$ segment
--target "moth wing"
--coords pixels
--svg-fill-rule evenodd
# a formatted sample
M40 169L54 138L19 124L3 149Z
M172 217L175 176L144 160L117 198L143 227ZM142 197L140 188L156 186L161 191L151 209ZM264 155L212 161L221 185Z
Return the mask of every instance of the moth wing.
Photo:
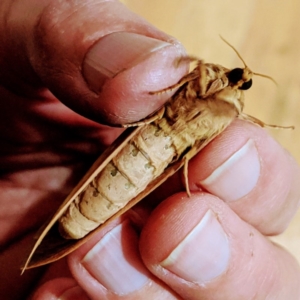
M36 242L34 247L23 268L23 271L27 269L33 268L51 263L71 253L90 239L93 235L101 230L115 219L123 214L158 187L183 166L186 160L183 158L173 163L159 176L155 179L139 194L134 198L123 208L93 231L80 240L68 240L61 237L58 232L57 228L53 227L54 222L51 222L52 226L48 226L47 230L44 230L45 234ZM194 156L214 138L220 133L217 133L207 141L200 141L193 146L189 152L187 152L185 156L190 160ZM61 213L57 213L55 216L55 221L60 217ZM135 129L129 136L132 137L135 133ZM111 158L116 153L112 153L109 157ZM62 205L63 209L68 206ZM111 148L115 148L114 144ZM106 162L108 158L104 160ZM65 203L70 203L69 201ZM100 160L101 156L98 161Z
M57 229L53 227L47 231L47 235L35 243L35 246L22 269L24 270L33 268L51 263L71 253L90 239L92 235L101 230L106 226L112 221L123 214L145 197L152 191L159 186L178 170L182 167L183 161L177 161L177 162L168 168L167 168L165 172L150 183L145 190L129 202L129 203L96 229L81 239L77 240L69 240L62 238L59 234Z
M89 170L71 192L59 207L55 213L52 217L50 221L43 226L36 235L38 236L34 243L34 244L25 264L23 270L26 269L29 262L37 249L42 242L51 230L56 222L64 213L67 208L70 204L87 186L93 179L107 164L113 157L119 153L132 137L136 135L140 130L143 127L141 126L133 128L129 128L124 131L99 157L93 164ZM47 240L47 251L55 251L51 244L54 240L52 238ZM66 246L62 245L64 247Z

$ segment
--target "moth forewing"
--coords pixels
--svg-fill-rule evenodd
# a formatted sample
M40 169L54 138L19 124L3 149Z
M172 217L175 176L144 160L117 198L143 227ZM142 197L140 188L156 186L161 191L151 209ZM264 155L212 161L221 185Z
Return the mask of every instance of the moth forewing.
M39 234L34 241L34 244L30 253L24 265L23 270L29 268L29 264L36 250L57 221L64 213L70 204L88 185L93 179L106 165L117 153L119 153L126 144L133 136L137 134L141 128L137 127L135 128L128 128L118 137L114 143L105 150L93 164L89 170L74 188L61 205L57 210L48 223L43 226L43 230L41 230ZM54 255L56 250L59 251L59 249L54 248L56 249L52 249ZM66 247L65 243L61 243L64 248ZM48 243L48 248L52 243Z
M145 197L164 182L171 176L181 168L183 164L182 159L173 164L165 170L165 172L150 183L145 190L141 192L138 196L131 200L125 207L121 209L114 215L92 232L81 239L77 240L65 239L58 235L56 230L50 231L54 228L50 228L47 233L51 233L46 235L44 239L41 239L39 245L32 250L31 254L23 268L23 270L37 267L54 262L63 257L71 253L76 249L82 245L94 234L102 229L115 219L123 214L131 208L137 203Z
M23 268L23 270L34 268L48 264L58 260L71 253L90 239L92 235L101 230L115 219L123 214L131 208L137 203L158 187L181 168L184 164L184 159L180 159L172 164L159 176L150 183L145 190L144 190L136 197L131 200L125 207L121 209L113 216L95 230L81 239L77 240L65 239L58 235L56 230L48 224L47 228L45 228L39 238L35 243L35 247L32 250ZM202 143L201 142L194 144L193 151L189 151L188 159L190 159L194 156L213 139L219 134L217 134L210 139L206 140ZM56 221L59 217L57 213Z
M208 143L228 126L237 117L246 118L242 112L244 104L243 90L250 88L253 74L245 64L244 69L237 68L232 70L213 64L205 64L199 60L195 69L174 85L157 93L180 88L176 93L166 104L159 118L151 117L149 122L137 122L138 128L128 128L99 158L80 182L66 199L38 238L25 264L24 269L42 265L56 260L68 254L85 242L95 232L101 229L115 218L121 215L142 199L185 164L184 172L188 192L187 173L187 163L195 155ZM98 221L95 212L90 213L89 208L98 209L103 206L107 211ZM58 234L57 225L58 220L64 236L71 237L75 235L80 240L65 239ZM74 217L80 229L73 231L72 224ZM90 223L97 228L88 233ZM108 210L111 204L116 211L112 213ZM253 119L249 118L250 121L260 124ZM96 194L86 192L90 189ZM79 214L80 222L76 219Z

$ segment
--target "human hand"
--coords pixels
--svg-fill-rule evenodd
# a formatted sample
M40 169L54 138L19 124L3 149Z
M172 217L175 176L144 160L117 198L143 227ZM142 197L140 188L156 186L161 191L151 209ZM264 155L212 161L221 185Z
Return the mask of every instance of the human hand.
M173 66L174 59L184 53L179 45L165 45L152 41L148 50L157 50L134 61L133 65L125 63L125 70L113 78L107 78L101 91L97 85L101 80L90 65L82 68L92 90L87 87L80 71L87 49L102 36L114 31L133 31L152 36L164 41L175 42L123 8L115 1L100 2L93 6L91 2L77 10L72 4L62 9L52 0L46 10L52 15L44 13L37 27L29 27L37 21L38 12L28 22L24 41L18 27L9 35L3 31L5 60L1 61L2 102L2 138L5 142L2 152L1 164L6 172L2 175L1 201L1 224L3 229L1 236L3 251L0 259L2 272L3 294L9 299L23 298L28 286L31 290L40 276L40 269L29 271L19 278L19 267L24 254L20 249L26 248L30 233L42 223L69 191L101 148L109 144L120 131L103 126L83 118L64 107L45 87L49 88L62 101L81 114L102 122L125 123L140 119L161 105L169 95L148 98L147 91L158 90L175 82L185 73L185 66L175 70ZM259 180L240 201L232 202L228 206L218 199L207 194L196 194L190 199L183 194L176 194L166 201L152 213L141 234L140 251L145 263L154 275L150 275L141 262L137 249L138 238L129 221L119 220L69 257L70 275L62 261L52 265L40 281L45 283L35 294L34 299L54 299L64 294L64 299L86 299L119 299L111 292L130 294L123 299L176 299L185 298L234 299L238 289L234 284L245 283L249 289L241 288L245 293L245 299L254 294L264 300L266 292L278 296L281 291L289 298L299 296L297 289L298 267L287 253L269 243L258 231L264 234L277 233L284 228L296 210L299 192L295 183L299 177L296 165L279 146L266 136L263 130L248 123L236 122L189 164L191 187L196 191L195 184L210 174L199 171L200 167L209 173L252 138L259 154L261 169ZM223 273L218 277L215 271L203 272L200 279L194 278L201 284L192 284L172 275L167 268L183 278L187 274L178 274L171 266L161 269L160 264L204 215L217 215L219 222L211 221L215 228L222 228L228 240L229 264L223 263ZM115 236L109 243L110 253L101 253L100 262L95 258L82 263L80 258L111 229L111 233L106 237ZM103 64L115 61L122 66L105 66L117 72L124 69L123 60L118 60L120 51L115 52L109 49L109 60L102 60ZM122 46L129 44L133 45L127 52L131 58L138 56L139 47L127 36ZM113 43L122 43L111 35L101 40L102 49ZM25 2L14 2L23 9L12 7L15 21L23 11ZM113 17L103 12L104 19L99 20L97 8L116 13ZM166 194L174 192L173 187L164 186L161 190ZM189 250L189 257L194 252L197 258L198 249L192 245ZM87 22L81 29L89 29L78 31L78 20ZM270 193L276 185L282 193ZM118 242L122 228L122 250ZM257 278L269 278L264 285ZM229 197L219 194L227 203ZM87 56L89 62L98 59ZM251 255L252 245L257 246ZM276 170L281 170L275 180ZM118 263L111 261L118 256ZM4 8L10 0L1 4ZM278 264L274 264L272 258L277 259ZM211 278L203 278L208 272ZM208 207L213 213L206 214ZM128 259L134 267L129 268ZM121 17L124 22L115 22ZM289 190L295 193L288 196ZM266 146L264 153L259 152Z
M117 221L104 231L98 233L85 245L69 256L68 263L76 282L69 279L56 279L48 282L39 289L36 299L43 299L44 293L51 291L52 295L64 294L67 299L73 299L84 290L91 299L299 299L299 266L293 257L285 250L269 241L267 236L280 233L286 228L299 204L299 168L293 159L262 129L255 125L241 121L236 121L194 158L189 165L190 185L194 192L190 199L185 193L176 193L161 203L151 214L142 230L140 240L133 224L127 220ZM164 193L173 193L173 185L180 186L178 176L172 179L172 186L168 183L159 189ZM199 192L199 181L212 193ZM143 216L148 214L140 206L135 212ZM208 181L203 184L203 178L214 178ZM220 175L211 177L213 171ZM129 296L118 296L113 294L124 294ZM152 274L149 273L143 263L148 267Z

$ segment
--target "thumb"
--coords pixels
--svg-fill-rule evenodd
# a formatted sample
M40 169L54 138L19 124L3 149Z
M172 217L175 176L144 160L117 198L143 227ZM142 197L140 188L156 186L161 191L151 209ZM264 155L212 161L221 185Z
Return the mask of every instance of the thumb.
M168 94L151 96L148 92L162 89L175 83L183 76L187 69L185 63L176 68L174 61L185 53L183 47L173 38L159 31L146 21L130 11L122 4L116 0L100 1L93 0L77 1L43 1L38 5L31 1L14 1L4 0L2 6L3 26L0 26L0 34L3 45L2 49L3 53L0 63L1 68L0 81L12 90L17 86L19 91L24 94L46 87L65 104L75 111L97 121L119 124L133 122L145 117L163 104L171 96ZM14 27L6 20L18 20Z

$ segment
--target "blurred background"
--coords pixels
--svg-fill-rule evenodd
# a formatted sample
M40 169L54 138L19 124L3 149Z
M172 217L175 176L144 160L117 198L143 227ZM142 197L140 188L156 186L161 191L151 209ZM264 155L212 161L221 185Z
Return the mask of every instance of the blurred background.
M220 34L232 44L237 49L252 71L272 76L278 82L278 88L270 80L255 76L253 86L246 94L246 105L245 112L258 118L269 124L286 125L294 125L296 130L267 129L270 134L300 162L300 36L300 1L296 0L215 0L211 1L199 0L123 0L122 2L135 12L148 20L158 28L177 38L185 47L188 54L196 56L208 62L220 64L228 68L242 67L242 63L234 52L219 38ZM285 233L272 239L286 248L300 261L300 210Z

